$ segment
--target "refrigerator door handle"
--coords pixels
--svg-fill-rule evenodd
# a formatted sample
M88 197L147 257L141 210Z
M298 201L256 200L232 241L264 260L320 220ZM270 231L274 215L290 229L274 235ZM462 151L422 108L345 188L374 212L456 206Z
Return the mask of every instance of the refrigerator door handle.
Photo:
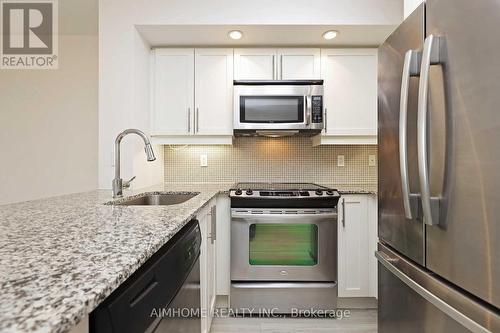
M401 83L400 106L399 131L399 151L400 171L401 179L403 204L406 218L411 219L415 217L416 205L411 205L410 198L409 178L408 173L407 140L407 120L408 98L409 85L411 76L420 76L420 66L421 52L413 50L408 50L405 55ZM412 195L413 199L417 197L416 195Z
M437 37L433 35L429 35L425 40L422 55L420 79L419 84L418 103L417 126L417 138L418 168L423 216L424 223L431 226L439 225L439 199L435 198L431 198L429 179L428 161L427 130L428 104L428 94L430 65L435 65L440 63L440 45L442 37Z
M384 252L376 251L375 255L380 263L400 280L410 288L421 296L440 310L473 332L478 333L491 333L491 331L482 326L454 308L425 288L402 271L396 267L399 262L399 258L393 258Z

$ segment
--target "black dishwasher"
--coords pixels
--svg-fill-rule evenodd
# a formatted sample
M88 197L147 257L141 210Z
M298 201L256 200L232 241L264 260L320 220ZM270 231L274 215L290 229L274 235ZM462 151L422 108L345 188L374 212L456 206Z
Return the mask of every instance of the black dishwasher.
M200 285L200 266L199 262L201 237L198 221L192 220L135 272L90 314L90 333L140 333L147 332L164 333L201 332Z

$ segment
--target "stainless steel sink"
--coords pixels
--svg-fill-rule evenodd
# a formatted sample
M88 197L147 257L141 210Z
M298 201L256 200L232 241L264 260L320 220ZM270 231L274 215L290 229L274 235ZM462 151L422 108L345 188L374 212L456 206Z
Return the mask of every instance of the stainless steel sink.
M116 205L132 206L173 205L179 204L185 202L199 194L197 193L146 193L146 194L134 197L128 198L110 203Z

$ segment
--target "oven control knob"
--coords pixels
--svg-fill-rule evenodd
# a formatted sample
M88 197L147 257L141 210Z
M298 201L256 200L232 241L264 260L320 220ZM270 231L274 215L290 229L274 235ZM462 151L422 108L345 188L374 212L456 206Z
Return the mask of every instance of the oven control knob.
M323 195L323 191L321 190L317 190L316 189L315 194L319 196Z
M254 192L250 189L246 190L245 194L246 192L246 195L252 195L253 193Z
M241 189L237 189L236 191L235 189L235 195L241 195L242 194L242 190Z
M330 190L326 191L326 194L331 196L332 194L333 196L334 192Z

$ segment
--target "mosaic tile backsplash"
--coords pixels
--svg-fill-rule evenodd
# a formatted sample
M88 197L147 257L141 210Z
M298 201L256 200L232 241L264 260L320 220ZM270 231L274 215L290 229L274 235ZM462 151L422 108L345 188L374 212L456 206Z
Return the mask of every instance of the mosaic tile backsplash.
M233 139L233 146L212 145L164 146L165 168L165 182L228 182L247 181L270 182L312 182L343 185L373 185L377 183L377 167L368 165L369 155L377 155L377 146L371 145L330 145L312 147L310 139L305 137L274 138L252 137L240 137ZM200 154L206 154L208 158L208 167L200 167ZM345 167L337 167L337 155L345 155Z

